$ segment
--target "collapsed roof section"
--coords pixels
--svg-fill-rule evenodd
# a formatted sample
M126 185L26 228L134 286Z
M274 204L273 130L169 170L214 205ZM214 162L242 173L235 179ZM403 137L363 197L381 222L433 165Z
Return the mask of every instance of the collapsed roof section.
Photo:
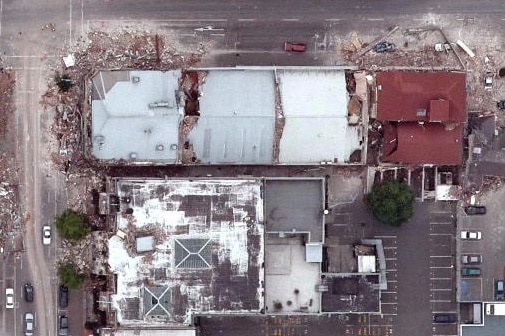
M207 313L216 312L259 312L264 306L262 293L264 248L263 239L263 205L260 180L194 180L190 181L174 180L117 180L115 189L120 202L116 221L118 233L109 239L109 270L116 275L116 292L111 294L111 303L116 313L117 322L123 326L136 325L159 325L178 326L187 325L193 312ZM146 248L138 250L138 237L147 237L155 242L152 251Z
M92 111L92 153L95 157L111 162L120 159L122 163L209 164L331 164L363 163L364 141L361 102L349 99L350 86L346 78L346 68L336 67L247 67L243 68L217 68L162 72L156 71L101 71L93 78Z

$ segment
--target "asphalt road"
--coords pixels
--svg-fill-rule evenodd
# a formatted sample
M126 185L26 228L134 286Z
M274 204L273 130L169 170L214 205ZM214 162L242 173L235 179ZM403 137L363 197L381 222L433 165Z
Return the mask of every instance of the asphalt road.
M22 215L26 219L25 253L19 261L11 256L4 260L1 270L2 291L7 286L15 286L18 303L14 311L1 310L1 334L7 336L19 334L20 320L25 309L29 309L21 303L21 284L28 278L37 286L35 303L38 335L53 335L56 329L56 306L52 304L55 300L56 290L55 272L52 263L55 251L49 252L41 247L40 228L45 223L49 223L65 204L65 184L62 176L50 171L50 167L45 163L49 156L49 126L52 121L51 111L45 111L39 102L47 83L51 81L60 59L90 25L110 22L112 20L142 22L156 20L173 31L175 36L189 43L197 43L202 36L214 40L219 48L214 50L209 65L255 64L260 65L324 64L322 55L311 50L313 43L319 42L327 30L333 28L345 33L353 28L383 30L396 20L399 15L421 16L425 13L451 14L461 16L491 17L501 24L505 14L505 3L493 0L428 1L396 0L379 1L375 0L263 1L208 1L194 0L150 1L116 0L51 0L41 1L19 0L0 0L0 41L4 62L16 71L17 79L15 100L17 136L16 158L21 170L20 194ZM310 52L305 55L288 55L281 51L282 42L291 39L308 43ZM48 23L55 23L56 31L41 28ZM198 30L209 25L213 26L211 30Z

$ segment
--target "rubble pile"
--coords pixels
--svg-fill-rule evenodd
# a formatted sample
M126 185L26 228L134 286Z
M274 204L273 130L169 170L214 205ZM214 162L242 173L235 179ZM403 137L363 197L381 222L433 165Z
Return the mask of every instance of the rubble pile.
M0 246L5 246L5 240L8 232L12 231L15 225L21 225L18 206L18 171L13 152L15 146L15 135L10 131L15 129L10 125L16 121L13 118L13 93L15 85L15 78L12 72L4 70L4 68L0 68Z

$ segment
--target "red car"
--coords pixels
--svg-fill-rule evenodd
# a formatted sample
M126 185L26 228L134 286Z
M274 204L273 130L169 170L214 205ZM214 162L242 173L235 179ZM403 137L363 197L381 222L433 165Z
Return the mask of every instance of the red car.
M284 50L290 52L305 52L306 50L306 44L293 42L285 42L284 46Z

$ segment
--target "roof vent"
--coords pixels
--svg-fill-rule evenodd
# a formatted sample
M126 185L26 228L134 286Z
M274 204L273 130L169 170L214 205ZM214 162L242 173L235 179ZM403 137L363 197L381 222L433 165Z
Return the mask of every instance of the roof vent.
M170 147L171 150L177 150L178 146L177 144L171 144Z
M105 137L102 135L97 135L94 137L94 141L98 143L99 145L103 145L105 141Z
M427 113L427 110L424 108L419 108L421 109L417 109L416 114L417 117L426 117Z
M157 144L156 147L156 151L163 151L164 149L164 145L162 144Z
M138 76L132 76L131 80L132 82L132 83L136 84L140 82L140 77Z
M136 152L132 152L129 154L129 158L134 160L135 159L139 156L138 155Z

